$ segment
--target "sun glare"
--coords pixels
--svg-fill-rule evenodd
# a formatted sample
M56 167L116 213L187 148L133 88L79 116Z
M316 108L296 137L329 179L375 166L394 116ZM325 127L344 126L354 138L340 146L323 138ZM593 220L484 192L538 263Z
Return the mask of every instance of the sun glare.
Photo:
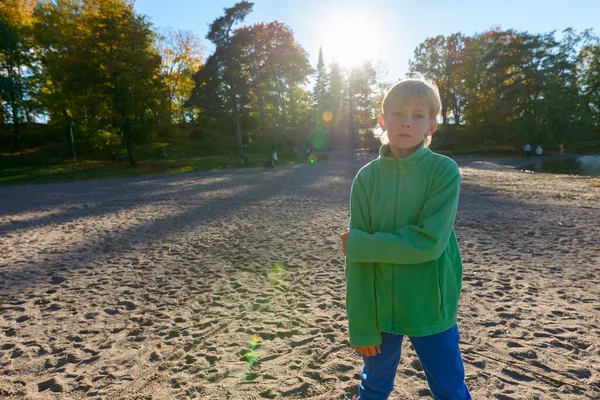
M341 66L350 66L358 64L365 60L373 60L379 58L379 45L374 22L355 14L336 17L331 23L325 34L323 45L323 52L326 59L334 59L339 62Z

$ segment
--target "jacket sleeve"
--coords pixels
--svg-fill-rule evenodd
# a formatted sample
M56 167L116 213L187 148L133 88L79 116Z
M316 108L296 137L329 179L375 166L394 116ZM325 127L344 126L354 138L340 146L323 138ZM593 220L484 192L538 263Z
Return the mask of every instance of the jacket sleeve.
M365 263L363 262L398 264L411 264L427 262L439 258L446 247L453 229L458 205L461 177L457 166L453 163L453 167L446 168L437 178L420 214L417 224L405 226L392 233L377 232L370 234L367 230L357 227L351 230L348 241L347 250L347 260L352 263Z
M375 282L374 267L372 262L358 262L350 261L346 258L346 306L348 318L350 342L353 346L373 346L381 344L381 336L378 324L375 291ZM350 204L350 229L359 229L368 233L370 222L370 213L368 197L358 177L354 181L352 186Z

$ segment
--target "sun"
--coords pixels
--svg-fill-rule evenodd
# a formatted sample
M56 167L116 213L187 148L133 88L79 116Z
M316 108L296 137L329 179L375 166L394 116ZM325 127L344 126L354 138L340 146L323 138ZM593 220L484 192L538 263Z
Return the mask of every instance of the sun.
M379 58L379 44L375 29L373 27L373 22L357 14L338 16L333 20L326 31L323 42L323 54L328 59L334 59L339 62L342 66L350 67L366 60L374 60Z

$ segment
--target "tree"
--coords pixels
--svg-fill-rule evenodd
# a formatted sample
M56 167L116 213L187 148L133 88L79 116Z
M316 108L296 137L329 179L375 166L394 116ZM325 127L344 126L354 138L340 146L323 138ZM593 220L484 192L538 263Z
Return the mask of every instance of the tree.
M299 88L307 82L307 76L313 72L308 60L308 56L303 48L295 42L292 31L286 27L287 31L281 44L275 47L269 56L268 61L268 66L278 94L280 114L280 118L284 123L294 127L298 127L300 98L305 95L304 91Z
M334 60L330 66L329 83L329 87L328 98L330 102L330 109L333 115L333 125L335 126L339 122L341 115L341 107L343 92L345 86L341 68L338 62Z
M186 109L183 104L190 96L194 86L193 73L199 69L201 65L203 48L198 37L194 35L191 31L164 29L158 37L156 45L162 61L161 66L162 75L167 88L168 104L169 115L172 121L184 123L188 121L191 116L186 116Z
M27 97L31 97L31 93L27 93L31 79L30 69L32 62L31 53L32 47L30 39L30 28L33 22L33 8L36 2L32 0L5 0L0 6L0 96L4 100L9 111L9 119L12 123L14 137L13 150L17 152L20 148L20 123L27 114Z
M161 62L160 57L153 49L154 35L146 18L133 12L133 3L111 0L93 0L85 3L83 24L89 28L89 36L85 37L83 56L88 60L90 70L94 75L88 77L103 110L95 116L102 126L111 126L124 140L132 167L137 165L134 155L133 144L146 128L149 120L161 119L158 111L164 103L164 86L159 78Z
M579 69L578 77L580 82L580 86L584 97L586 106L588 106L592 114L596 129L600 133L600 40L589 32L584 32L584 45L579 54L577 61Z
M301 113L299 105L305 93L298 87L306 82L306 77L311 71L305 51L295 40L292 30L287 25L277 22L262 23L236 30L234 40L239 43L244 55L242 69L247 72L252 97L258 102L261 132L266 132L266 102L268 98L274 99L278 110L276 117L279 126L297 126ZM275 130L273 130L273 144L276 148L277 143ZM250 105L251 109L256 107Z
M415 49L414 56L414 60L409 60L409 75L419 72L436 83L439 89L442 104L441 115L443 124L447 124L448 113L449 109L453 109L455 123L458 123L460 118L460 99L453 90L457 85L457 71L460 67L461 59L459 55L464 45L464 37L461 33L456 33L447 38L441 35L426 40Z
M133 11L133 3L123 0L59 0L40 3L36 10L38 21L35 31L39 67L37 78L41 85L40 98L48 112L51 123L68 128L74 121L81 137L99 147L121 143L126 146L131 165L136 166L133 147L136 141L156 128L165 121L166 90L160 75L160 57L153 47L154 35L147 20Z
M377 81L377 74L371 63L367 61L352 68L349 73L346 94L348 117L348 132L353 138L355 148L356 146L358 130L367 128L373 123L376 104L374 102L373 95Z
M210 26L210 30L206 37L216 45L215 52L209 57L205 65L197 73L194 78L196 83L192 96L189 103L198 105L212 95L216 96L211 108L215 110L220 107L233 115L237 140L237 152L242 158L244 154L240 118L248 103L248 83L242 67L242 50L243 40L233 41L233 26L245 19L252 9L253 3L242 1L229 8L224 8L225 15L216 19Z
M324 64L322 48L319 48L319 53L316 74L316 78L312 94L312 99L313 109L315 112L315 121L321 121L324 112L328 111L328 99L327 97L329 85L329 78Z
M70 129L73 121L85 121L91 116L87 111L88 107L99 103L86 100L91 90L87 76L88 70L87 60L80 54L87 28L82 25L83 2L76 0L58 0L53 2L43 2L38 4L35 9L35 23L33 29L33 38L36 50L36 65L34 77L40 87L37 98L43 106L51 124L61 127L68 141L71 141Z
M242 21L234 18L244 18L251 7L251 3L242 2L230 9L225 9L225 16L214 21L207 37L216 44L215 51L201 68L194 76L196 85L187 104L202 109L202 122L205 127L218 124L220 128L231 126L229 120L233 117L237 141L237 153L242 157L244 139L248 142L255 137L265 137L269 130L273 135L273 146L276 148L278 132L287 137L290 130L296 128L306 120L309 96L302 87L306 82L307 75L312 73L305 50L295 41L292 30L284 24L277 22L264 23L232 29L234 23ZM245 133L241 135L243 126Z

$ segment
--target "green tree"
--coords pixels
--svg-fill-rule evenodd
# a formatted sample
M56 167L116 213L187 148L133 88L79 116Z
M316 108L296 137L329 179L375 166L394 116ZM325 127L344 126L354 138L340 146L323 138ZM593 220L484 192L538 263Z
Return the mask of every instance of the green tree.
M249 87L247 77L242 67L243 48L244 38L235 39L232 29L234 25L243 21L248 14L252 11L253 3L242 1L229 8L224 9L225 15L216 19L211 25L207 38L216 45L215 51L208 59L206 63L195 76L196 84L190 104L201 105L206 101L213 103L208 106L215 111L219 108L233 115L237 140L237 154L243 157L244 153L240 119L248 104L248 97ZM206 99L211 96L216 96L212 99Z
M342 70L338 62L334 60L330 65L329 82L329 89L327 97L330 102L329 106L333 116L333 125L336 126L340 120L341 114L341 109L343 94L345 86Z
M36 50L36 61L35 78L40 88L37 97L49 118L49 123L61 129L70 143L71 138L69 130L73 121L86 121L92 116L87 110L89 105L98 104L87 99L91 91L89 81L86 77L88 65L86 60L81 53L81 49L86 32L86 28L82 23L83 2L76 0L58 0L53 2L40 2L35 9L35 23L33 29L33 38Z
M23 119L28 118L27 101L33 93L28 93L31 83L31 71L32 59L31 55L32 47L30 36L30 29L33 22L33 8L36 1L28 0L5 0L0 6L0 96L5 101L9 119L12 124L14 137L13 148L14 152L20 150L21 145L20 132L20 125ZM3 107L3 114L7 112Z
M307 94L300 87L306 84L308 75L313 72L308 60L308 56L303 48L295 42L290 29L283 45L275 47L269 57L268 62L269 68L278 96L279 102L280 118L283 123L294 127L298 126L300 115L300 100ZM310 104L303 104L304 107Z
M97 0L84 5L84 26L89 27L90 35L86 37L86 43L83 54L89 63L89 70L93 72L90 82L104 109L99 119L102 125L109 125L122 136L132 167L137 165L134 155L134 143L144 132L148 124L148 120L160 120L160 109L164 102L164 87L160 77L161 58L154 50L154 34L149 23L144 16L137 14L133 11L133 3L111 0Z
M315 81L312 93L312 107L315 112L315 121L321 121L323 113L329 110L328 98L327 97L329 86L329 77L327 73L323 57L322 48L319 48L319 53Z
M154 35L146 18L133 12L133 2L118 0L97 0L91 1L60 0L41 3L36 10L38 25L35 30L36 42L40 48L38 58L40 67L37 74L42 87L40 98L47 110L52 123L67 127L74 121L80 135L88 141L100 147L117 142L126 146L131 165L135 166L134 144L145 135L165 122L166 90L160 75L160 57L154 49Z
M584 45L579 54L577 62L579 69L578 76L582 92L586 105L589 106L589 110L592 115L596 131L600 133L600 40L589 32L584 32L585 41Z
M370 61L366 61L359 65L353 66L349 72L346 91L347 117L347 133L353 138L353 147L357 147L359 136L359 131L367 128L373 125L375 113L376 105L373 98L373 94L376 90L375 86L377 82L377 73Z

